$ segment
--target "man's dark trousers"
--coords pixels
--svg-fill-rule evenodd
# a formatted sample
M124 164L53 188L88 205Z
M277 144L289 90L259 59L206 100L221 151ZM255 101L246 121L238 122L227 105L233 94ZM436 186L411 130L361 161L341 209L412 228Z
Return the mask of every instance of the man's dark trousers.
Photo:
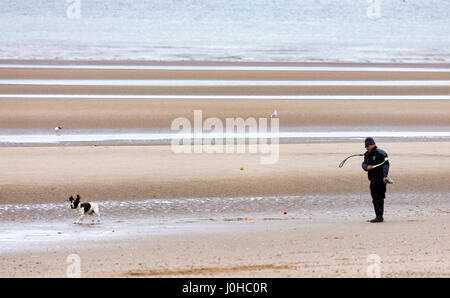
M373 178L370 183L370 189L375 212L376 216L381 218L383 217L384 207L384 202L386 190L386 183L384 182L382 177L376 177L378 178Z

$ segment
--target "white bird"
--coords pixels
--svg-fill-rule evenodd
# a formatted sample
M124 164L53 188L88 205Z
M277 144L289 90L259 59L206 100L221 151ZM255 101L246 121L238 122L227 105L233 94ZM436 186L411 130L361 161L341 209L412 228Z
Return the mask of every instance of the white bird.
M57 131L61 130L63 128L59 126L57 126L57 128L56 126L54 130Z
M277 118L278 117L278 113L277 110L273 110L275 111L271 114L271 118Z

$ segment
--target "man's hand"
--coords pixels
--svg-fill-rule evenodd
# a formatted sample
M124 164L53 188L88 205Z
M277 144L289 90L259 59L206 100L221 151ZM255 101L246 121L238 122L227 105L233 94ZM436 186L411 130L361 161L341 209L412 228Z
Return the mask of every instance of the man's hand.
M388 177L384 177L383 180L386 184L387 183L389 178Z
M374 167L372 165L368 165L367 168L368 171L372 169Z

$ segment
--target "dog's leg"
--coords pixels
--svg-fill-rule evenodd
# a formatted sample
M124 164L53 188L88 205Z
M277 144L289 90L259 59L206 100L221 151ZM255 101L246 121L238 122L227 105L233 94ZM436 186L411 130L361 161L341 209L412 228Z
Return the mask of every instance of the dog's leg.
M97 204L92 204L93 211L97 218L97 222L100 223L101 219L100 221L100 215L99 208Z
M101 221L101 219L99 210L98 206L96 206L96 209L95 212L96 210L97 220L99 224Z
M76 224L81 224L83 220L84 215L82 215L73 223Z
M74 224L78 224L82 223L84 216L84 212L82 208L80 211L80 216L77 221L74 222Z
M90 215L92 219L91 220L91 221L92 226L95 222L95 218L94 216L95 212L93 210L91 211L92 208L86 213ZM89 212L90 211L92 212Z

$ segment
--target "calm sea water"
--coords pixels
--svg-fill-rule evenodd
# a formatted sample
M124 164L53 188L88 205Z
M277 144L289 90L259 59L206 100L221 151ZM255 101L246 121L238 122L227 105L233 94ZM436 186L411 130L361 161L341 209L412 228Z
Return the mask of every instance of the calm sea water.
M0 2L0 59L108 59L186 61L206 60L219 61L352 61L393 62L450 62L450 1L444 0L314 0L85 0L10 0Z

